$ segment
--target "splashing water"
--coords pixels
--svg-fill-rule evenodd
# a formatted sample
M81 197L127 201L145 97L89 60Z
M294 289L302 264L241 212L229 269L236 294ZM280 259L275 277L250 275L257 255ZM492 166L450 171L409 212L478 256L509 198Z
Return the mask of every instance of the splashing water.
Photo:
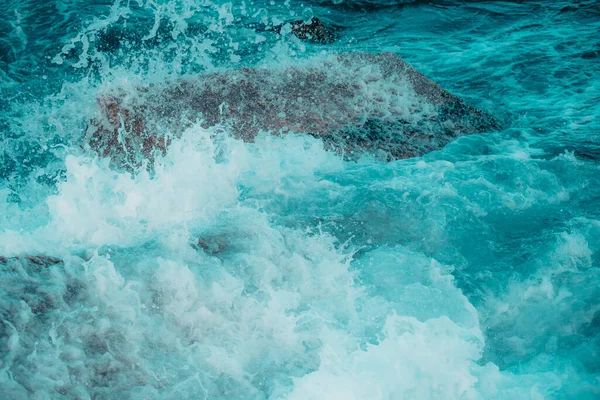
M600 397L600 59L600 7L596 1L513 2L489 1L191 1L8 1L0 5L0 265L0 398L13 399L542 399L594 399ZM502 120L503 131L463 137L422 157L383 163L370 156L348 162L312 135L258 135L251 144L235 138L225 127L191 123L174 137L167 152L150 167L123 171L84 147L85 128L98 109L97 98L109 90L128 89L196 75L249 67L276 70L345 52L394 52L443 87ZM290 23L316 17L337 28L333 43L313 42L294 36Z

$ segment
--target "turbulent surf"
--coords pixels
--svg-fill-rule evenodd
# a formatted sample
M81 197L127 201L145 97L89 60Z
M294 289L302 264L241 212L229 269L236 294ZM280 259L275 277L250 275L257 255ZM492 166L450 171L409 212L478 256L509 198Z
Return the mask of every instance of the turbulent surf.
M7 0L0 9L0 399L597 399L600 395L600 77L600 7L596 1L284 1L25 1Z

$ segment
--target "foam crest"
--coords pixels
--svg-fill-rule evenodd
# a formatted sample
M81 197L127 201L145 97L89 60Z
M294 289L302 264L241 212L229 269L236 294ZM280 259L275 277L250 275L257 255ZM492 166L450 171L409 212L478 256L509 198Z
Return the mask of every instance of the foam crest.
M338 170L344 166L340 158L325 151L321 142L313 138L301 136L275 137L261 134L253 144L247 144L229 137L219 129L207 130L195 126L184 133L183 137L174 141L167 155L157 161L151 173L142 167L136 174L109 168L109 160L71 155L65 158L66 180L58 184L58 193L46 198L50 222L39 227L36 234L40 238L51 238L51 242L73 245L81 248L111 244L130 245L162 235L174 229L182 229L189 232L217 223L217 216L237 204L241 194L251 206L263 194L281 191L285 185L308 188L321 185L316 175L325 171Z
M450 399L464 398L470 393L477 380L471 373L472 361L478 359L480 352L480 333L477 329L473 331L459 327L446 317L421 322L414 318L393 315L387 318L383 331L383 337L378 345L368 345L366 350L359 350L349 353L341 353L331 346L325 347L321 354L321 364L319 370L294 381L294 391L286 398L291 399L377 399L400 398L428 399L442 397Z
M189 219L206 220L213 217L238 197L234 179L239 172L234 164L215 162L213 149L202 148L203 143L196 143L199 147L175 145L172 152L156 170L154 176L144 171L134 176L128 173L111 170L107 161L100 161L81 156L68 156L65 161L68 178L58 186L59 194L48 198L48 206L53 219L49 228L61 235L66 242L76 241L83 244L105 244L128 243L146 232L158 231L182 224ZM203 134L200 130L195 136L202 138Z

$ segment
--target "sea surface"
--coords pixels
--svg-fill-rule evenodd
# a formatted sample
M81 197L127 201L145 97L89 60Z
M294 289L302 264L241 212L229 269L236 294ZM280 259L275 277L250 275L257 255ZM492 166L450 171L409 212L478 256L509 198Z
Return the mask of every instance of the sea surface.
M600 2L591 0L454 1L314 0L243 1L179 0L0 0L0 399L336 399L343 400L450 399L600 399ZM383 163L367 157L352 162L324 149L321 141L308 135L260 136L251 144L195 126L187 130L152 167L133 171L116 168L84 147L83 134L103 91L203 73L246 67L273 68L319 59L337 52L394 52L444 88L497 117L502 130L461 137L444 148L421 157ZM290 34L285 23L315 17L342 28L334 43L309 43Z

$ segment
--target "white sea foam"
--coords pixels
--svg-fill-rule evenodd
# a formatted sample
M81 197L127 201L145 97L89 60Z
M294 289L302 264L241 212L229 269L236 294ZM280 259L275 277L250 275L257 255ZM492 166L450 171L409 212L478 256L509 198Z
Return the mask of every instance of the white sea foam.
M59 161L34 170L20 183L2 181L0 211L0 257L0 303L0 397L10 399L42 398L249 399L522 399L598 397L598 252L600 248L594 146L549 156L533 146L548 136L533 137L529 130L462 139L427 157L382 165L366 158L354 165L325 150L318 139L302 136L259 136L254 143L237 142L219 129L190 128L149 171L118 171L81 148L82 127L94 113L98 93L117 87L130 88L224 65L215 55L221 49L234 65L249 43L261 47L264 68L295 66L297 54L314 50L285 35L273 44L271 34L234 30L242 15L271 24L314 14L286 4L270 12L253 7L206 2L206 9L191 1L117 3L106 16L95 19L62 43L54 60L90 74L76 83L65 82L56 96L15 107L14 121L28 139L45 147L44 135L62 138L67 145L47 146ZM475 40L453 50L457 58L436 64L451 80L462 81L472 72L462 66L469 60L487 78L500 70L503 84L491 95L500 98L517 74L511 73L513 52L507 50L522 38L511 25L506 40L487 46ZM581 94L569 96L552 92L545 99L514 95L513 106L523 112L519 123L535 120L536 126L571 114L581 129L595 122L592 112L572 102L595 97L598 85L587 80ZM98 50L99 35L107 28L134 22L135 10L150 14L152 21L172 22L165 42L152 49L127 45L113 54ZM426 61L438 58L439 50L422 31L418 40L401 42L404 50L414 46ZM204 16L211 37L187 37L185 29ZM385 85L371 85L365 93L393 107ZM24 254L60 256L61 262L9 258ZM2 149L17 160L20 141L10 139ZM162 34L151 24L143 29L144 44ZM324 54L304 62L314 65L329 56ZM551 110L540 118L530 106ZM52 176L57 185L37 182Z

